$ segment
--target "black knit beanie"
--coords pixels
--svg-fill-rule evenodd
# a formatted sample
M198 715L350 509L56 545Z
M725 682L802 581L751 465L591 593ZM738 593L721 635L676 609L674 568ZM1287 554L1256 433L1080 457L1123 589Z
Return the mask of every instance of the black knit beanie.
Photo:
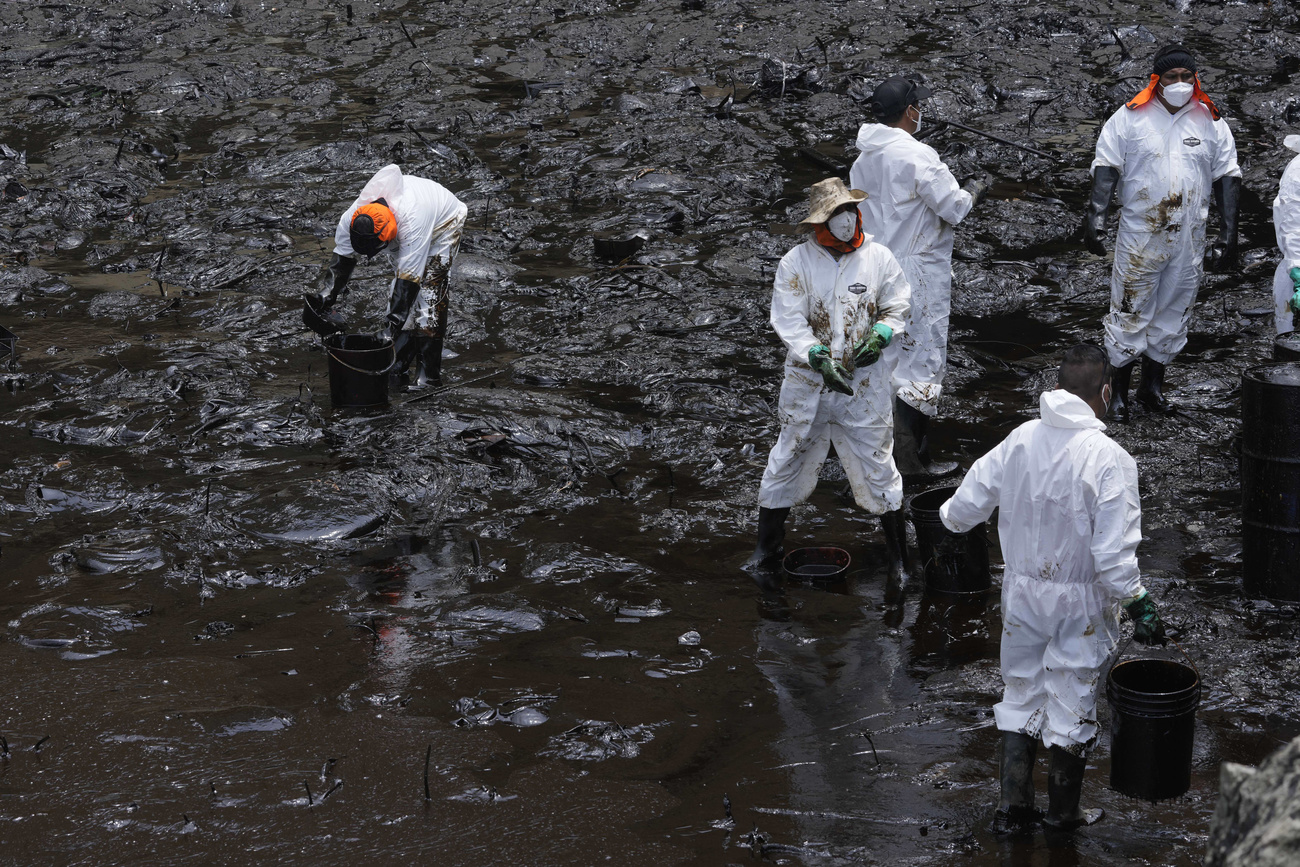
M1162 75L1170 69L1179 68L1185 68L1196 74L1197 70L1197 62L1191 53L1180 45L1175 44L1166 46L1158 51L1153 59L1152 74Z

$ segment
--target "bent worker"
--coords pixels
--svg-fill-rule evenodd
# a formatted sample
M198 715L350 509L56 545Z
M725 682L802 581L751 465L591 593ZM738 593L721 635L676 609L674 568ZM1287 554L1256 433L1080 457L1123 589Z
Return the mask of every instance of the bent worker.
M876 86L870 102L875 122L861 125L856 142L860 154L851 168L850 183L868 194L860 206L864 230L898 259L913 293L904 336L900 339L893 378L896 391L895 460L904 475L939 474L954 471L956 463L934 464L928 446L928 421L936 416L946 365L951 292L954 228L987 193L988 182L971 180L963 188L933 148L913 138L922 127L921 101L931 95L929 88L897 75Z
M397 165L387 165L370 178L355 201L341 216L336 230L334 251L329 263L320 302L321 312L328 312L344 293L360 254L369 258L386 251L395 271L381 337L393 339L395 360L386 373L404 375L414 357L417 361L416 384L421 387L440 383L441 360L448 312L450 267L458 250L468 207L440 184L424 178L403 174Z
M1156 53L1148 87L1112 115L1101 130L1092 166L1093 184L1083 231L1086 248L1099 256L1105 253L1102 237L1109 200L1122 178L1121 207L1111 280L1111 307L1104 320L1105 342L1115 373L1114 411L1118 420L1127 421L1130 415L1129 390L1135 364L1142 359L1141 381L1134 398L1151 411L1163 413L1170 408L1164 396L1165 367L1186 344L1192 308L1203 276L1208 203L1212 190L1222 224L1214 255L1218 268L1235 266L1238 242L1237 224L1241 177L1233 135L1199 82L1195 57L1180 45L1170 45Z
M781 558L784 523L792 507L810 497L832 443L847 476L857 505L881 518L890 566L889 590L896 601L908 581L905 527L902 512L902 479L892 459L891 362L886 350L905 325L911 291L895 256L864 233L857 205L866 194L848 189L838 177L817 182L811 189L809 215L799 226L814 236L787 253L779 264L775 279L770 322L787 349L778 409L781 433L769 456L759 492L758 545L746 568L771 566Z
M941 520L953 533L967 532L999 509L998 529L1005 566L1002 591L1001 671L1004 684L1003 700L994 706L996 725L1002 733L1001 794L993 829L1001 834L1035 822L1033 772L1038 742L1050 748L1047 825L1063 830L1098 821L1102 813L1079 808L1086 754L1097 738L1096 693L1100 670L1118 643L1120 604L1135 624L1133 639L1144 644L1164 641L1164 626L1140 578L1136 550L1142 534L1137 467L1132 457L1102 431L1111 393L1109 361L1101 347L1081 344L1066 351L1059 369L1057 388L1040 395L1041 418L1021 424L1007 439L974 463L955 494L940 509Z
M1277 243L1281 253L1281 259L1275 271L1274 281L1275 309L1275 323L1278 334L1294 330L1294 313L1300 312L1300 155L1290 161L1281 178L1278 194L1273 203L1273 216ZM1283 142L1288 149L1300 153L1300 135L1289 135Z

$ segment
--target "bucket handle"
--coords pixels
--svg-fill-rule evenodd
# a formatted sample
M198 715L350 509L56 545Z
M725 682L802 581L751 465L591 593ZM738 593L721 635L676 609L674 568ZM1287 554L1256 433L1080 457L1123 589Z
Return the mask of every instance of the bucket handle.
M1197 678L1198 683L1204 683L1203 679L1197 666L1181 645L1172 637L1166 636L1166 640L1173 645L1184 657L1195 674ZM1119 646L1111 666L1112 671L1118 664L1125 650L1133 640L1131 633L1125 639Z
M390 343L390 351L391 355L389 364L384 369L379 371L359 369L353 366L344 361L332 352L327 343L325 347L328 356L334 361L346 368L360 374L377 376L384 375L384 371L396 361L396 356L395 343Z

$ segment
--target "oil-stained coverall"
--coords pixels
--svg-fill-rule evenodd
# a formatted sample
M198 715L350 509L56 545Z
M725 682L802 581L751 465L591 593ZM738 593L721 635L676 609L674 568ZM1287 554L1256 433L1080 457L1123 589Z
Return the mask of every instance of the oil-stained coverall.
M782 431L770 454L760 487L759 506L768 509L788 508L807 499L815 488L819 471L832 443L847 475L858 506L875 515L900 509L902 501L902 479L892 459L893 435L891 368L894 362L896 339L874 365L855 369L854 347L868 336L875 322L882 322L898 336L903 331L908 312L910 289L901 267L890 251L867 236L860 248L837 258L812 238L784 255L776 274L771 313L771 324L788 349L778 408ZM826 389L822 377L809 366L808 351L818 343L830 348L832 357L850 373L854 395L845 395Z
M969 214L974 202L972 194L962 189L934 149L901 129L878 123L862 124L856 142L860 154L850 170L850 186L867 192L867 197L859 206L865 231L896 256L912 289L910 313L901 339L894 374L894 383L899 399L930 417L935 417L946 365L948 328L951 303L953 227Z
M998 528L1005 565L1002 593L1001 671L1005 687L1002 701L995 705L995 720L1000 731L1023 733L1081 756L1097 735L1096 696L1101 667L1118 643L1120 602L1143 594L1136 553L1141 534L1137 467L1132 457L1103 432L1105 426L1085 401L1065 390L1052 390L1040 397L1041 419L1023 423L1000 444L974 463L955 495L939 510L943 523L955 533L967 532L999 509Z
M1207 217L1213 182L1225 176L1241 177L1233 135L1223 119L1216 120L1207 106L1195 98L1172 115L1157 98L1135 107L1121 106L1106 122L1098 139L1092 170L1106 165L1120 171L1120 218L1111 279L1111 308L1104 320L1105 343L1112 365L1124 368L1144 355L1158 364L1167 365L1186 344L1191 313L1203 272Z

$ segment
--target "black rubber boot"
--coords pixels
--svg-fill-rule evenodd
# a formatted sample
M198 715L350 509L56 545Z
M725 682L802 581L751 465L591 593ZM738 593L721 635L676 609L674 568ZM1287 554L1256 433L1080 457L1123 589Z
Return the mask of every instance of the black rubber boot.
M947 475L959 468L957 462L933 462L930 454L928 438L929 416L896 396L895 401L895 423L894 454L896 465L902 475L910 477L922 476L935 477Z
M901 604L904 592L910 580L910 559L908 555L907 544L906 522L902 509L881 514L881 523L886 542L886 554L888 566L885 600L890 605Z
M760 507L758 517L757 544L755 551L742 568L748 571L774 568L781 560L784 555L783 541L785 532L784 525L790 511L790 507L771 509Z
M430 337L421 333L416 336L416 385L421 388L441 385L441 377L440 372L442 356L443 341L441 337Z
M1134 396L1135 400L1151 411L1164 414L1170 411L1170 407L1163 395L1165 365L1144 356L1142 360L1142 372L1140 384Z
M901 398L895 397L894 404L894 430L893 453L895 464L902 475L906 477L914 477L924 474L925 470L920 453L921 443L917 433L919 423L916 418L925 418L921 412L905 402Z
M391 289L387 312L385 318L385 325L377 336L392 338L396 341L398 332L402 331L410 315L410 311L418 296L421 284L409 280L397 279Z
M1033 806L1035 796L1033 779L1038 739L1018 732L1003 732L1000 774L1001 794L992 829L995 834L1009 834L1031 829L1042 820L1043 814Z
M1104 811L1098 809L1084 810L1080 808L1081 790L1087 761L1082 756L1076 756L1057 746L1052 746L1049 751L1049 808L1043 824L1056 831L1065 831L1094 824L1104 817Z
M1109 415L1117 421L1127 423L1130 419L1130 399L1129 395L1132 375L1136 366L1136 362L1132 362L1122 367L1113 368L1112 377L1112 398Z
M394 362L383 372L390 376L390 386L405 386L408 379L407 372L416 353L419 334L414 331L401 330L394 335Z

